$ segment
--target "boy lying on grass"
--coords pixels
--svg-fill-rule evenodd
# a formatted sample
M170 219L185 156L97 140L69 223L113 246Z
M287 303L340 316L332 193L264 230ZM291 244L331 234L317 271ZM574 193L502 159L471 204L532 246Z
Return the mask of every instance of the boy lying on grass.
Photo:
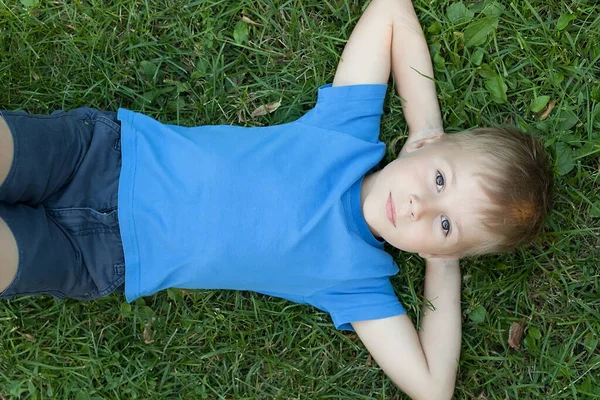
M446 399L452 397L460 350L461 330L459 257L476 254L508 251L533 239L540 230L547 210L551 178L547 160L537 140L512 129L482 129L448 136L443 130L428 49L410 0L372 0L345 47L332 85L320 87L316 106L296 122L270 127L203 126L191 128L163 124L143 115L120 108L118 115L85 108L39 117L20 112L3 112L0 127L0 297L43 294L87 300L124 290L128 302L169 287L249 290L312 305L331 314L336 329L354 329L387 375L413 399ZM399 269L383 248L384 241L404 251L420 254L426 261L425 297L430 301L418 333L397 298L388 278ZM386 148L379 140L380 119L391 67L395 76L410 134L399 158L380 170L374 171Z

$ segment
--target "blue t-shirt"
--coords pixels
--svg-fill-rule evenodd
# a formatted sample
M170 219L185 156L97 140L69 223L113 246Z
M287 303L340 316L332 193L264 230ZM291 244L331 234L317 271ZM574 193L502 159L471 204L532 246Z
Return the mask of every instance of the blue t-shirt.
M297 121L275 126L251 128L222 125L190 128L164 124L144 115L120 108L118 116L122 123L122 168L118 195L119 215L126 265L125 293L128 301L168 288L249 290L311 305L329 312L337 329L351 329L350 322L387 317L404 313L389 280L398 270L394 261L368 229L361 210L360 193L362 179L383 157L385 146L378 138L386 85L366 85L335 87L320 87L316 106Z

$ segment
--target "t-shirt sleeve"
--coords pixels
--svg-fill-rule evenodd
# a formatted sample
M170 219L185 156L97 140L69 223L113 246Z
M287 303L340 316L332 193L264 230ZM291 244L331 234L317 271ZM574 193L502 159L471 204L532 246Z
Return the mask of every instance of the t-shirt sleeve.
M394 291L389 278L383 277L354 281L349 281L326 290L315 293L306 300L316 307L329 313L337 330L353 330L350 322L386 318L406 313Z
M317 103L314 108L297 121L303 124L348 134L369 142L378 142L381 118L387 88L386 84L377 84L342 86L333 87L330 83L319 88Z

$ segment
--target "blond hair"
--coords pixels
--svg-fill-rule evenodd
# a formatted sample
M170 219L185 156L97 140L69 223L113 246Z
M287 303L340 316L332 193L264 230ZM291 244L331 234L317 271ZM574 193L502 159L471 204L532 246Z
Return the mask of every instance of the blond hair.
M512 251L518 246L530 243L536 238L543 228L545 218L549 210L553 183L553 175L548 158L539 140L514 128L504 127L500 128L480 128L460 133L445 135L445 140L455 143L462 148L473 152L478 158L483 157L483 169L477 174L482 188L490 201L481 212L480 219L485 229L490 233L492 238L467 251L463 255L468 256L491 253L502 253Z

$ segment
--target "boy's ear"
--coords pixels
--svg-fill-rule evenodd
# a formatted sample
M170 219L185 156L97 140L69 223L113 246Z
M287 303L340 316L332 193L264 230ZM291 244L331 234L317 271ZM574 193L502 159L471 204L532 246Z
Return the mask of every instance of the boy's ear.
M403 149L407 154L413 151L421 148L436 142L442 139L447 133L441 133L439 134L431 135L425 138L406 144Z
M457 260L461 258L461 257L460 253L441 254L437 254L419 253L419 256L425 259L433 258L446 259L452 259Z

